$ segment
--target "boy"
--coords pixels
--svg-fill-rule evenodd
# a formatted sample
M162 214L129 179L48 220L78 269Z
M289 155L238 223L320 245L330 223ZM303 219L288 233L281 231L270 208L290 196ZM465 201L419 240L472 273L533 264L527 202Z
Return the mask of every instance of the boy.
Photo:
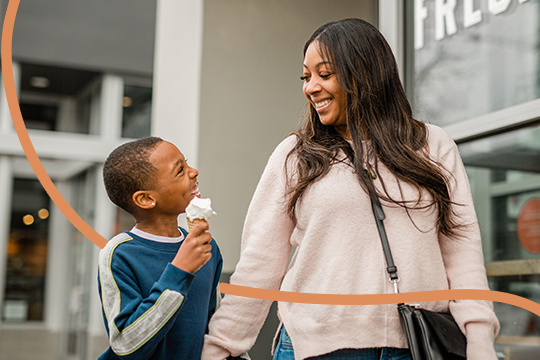
M136 225L131 231L118 234L101 250L99 257L99 290L105 322L109 336L110 348L100 356L99 360L114 359L183 359L190 360L199 359L209 319L215 310L219 299L218 286L222 265L222 259L218 246L207 231L208 223L198 224L189 234L177 225L177 218L185 209L193 197L199 196L197 179L198 171L188 165L181 152L173 144L156 137L148 137L126 143L113 150L105 162L103 172L105 187L111 201L131 214L136 219Z

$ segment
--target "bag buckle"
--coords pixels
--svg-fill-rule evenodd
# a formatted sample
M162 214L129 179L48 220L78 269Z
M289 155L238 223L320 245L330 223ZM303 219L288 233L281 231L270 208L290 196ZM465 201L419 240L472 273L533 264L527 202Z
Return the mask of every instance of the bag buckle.
M400 280L400 278L398 277L395 279L389 278L389 281L393 284L394 290L394 291L396 294L399 293L398 285L397 284Z

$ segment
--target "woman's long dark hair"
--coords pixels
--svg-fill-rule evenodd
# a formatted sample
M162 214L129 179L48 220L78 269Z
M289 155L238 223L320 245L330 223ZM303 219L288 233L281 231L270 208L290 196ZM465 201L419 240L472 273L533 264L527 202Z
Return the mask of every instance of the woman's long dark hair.
M427 129L425 124L413 118L412 110L400 80L396 62L389 46L379 31L372 25L360 19L346 19L328 23L318 28L304 46L304 56L310 44L317 41L322 58L330 62L339 83L347 94L347 127L352 139L351 145L331 126L323 126L313 105L309 104L306 118L300 129L294 133L299 140L287 157L296 156L298 181L290 185L290 194L287 213L296 221L296 206L310 184L327 174L333 163L340 161L338 155L343 152L354 169L361 187L373 198L377 197L403 207L407 210L436 206L438 210L438 230L446 235L454 235L457 227L448 188L450 177L439 164L429 158L427 151ZM364 168L366 159L372 160L374 171L378 174L378 161L382 162L396 177L417 189L419 196L418 201L395 200L391 198L381 178L382 192L376 190ZM420 206L419 202L423 188L431 195L433 201L428 206ZM369 154L365 154L362 139L370 139Z

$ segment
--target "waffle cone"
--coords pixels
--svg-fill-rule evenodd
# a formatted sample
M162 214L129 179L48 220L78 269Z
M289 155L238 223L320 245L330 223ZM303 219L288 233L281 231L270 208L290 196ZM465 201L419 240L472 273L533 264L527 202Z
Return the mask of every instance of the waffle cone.
M188 227L189 227L189 231L192 232L193 229L197 224L204 223L202 222L206 223L206 220L204 219L195 219L193 220L187 219ZM200 233L202 234L206 232L207 231L204 231Z

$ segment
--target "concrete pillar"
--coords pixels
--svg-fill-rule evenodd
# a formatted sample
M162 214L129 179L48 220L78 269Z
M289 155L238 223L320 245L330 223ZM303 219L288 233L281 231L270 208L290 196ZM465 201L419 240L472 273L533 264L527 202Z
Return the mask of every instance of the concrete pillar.
M60 132L70 132L72 133L76 131L77 107L77 103L75 97L68 97L70 98L65 98L60 101L60 105L59 112L56 125L56 130Z
M154 62L152 118L152 134L158 136L175 143L189 160L191 165L197 167L198 161L201 74L202 60L203 0L157 0L156 36Z
M2 75L0 86L1 84L0 95L1 93L0 102L0 133L4 133L15 132L14 128L6 97L5 95L4 78ZM16 90L19 96L20 90L20 66L17 62L13 62L13 72Z
M100 106L98 113L100 118L92 119L94 123L99 123L99 131L89 131L92 133L99 133L103 139L109 141L117 139L121 137L122 121L122 116L123 108L122 104L123 96L123 79L118 76L108 74L103 76L101 89Z
M51 201L48 244L47 268L46 275L45 312L45 320L47 328L53 332L61 332L64 323L67 304L68 265L69 263L68 259L70 255L70 243L74 232L74 228L54 203ZM54 184L66 200L70 203L72 202L72 189L70 181L59 181Z

